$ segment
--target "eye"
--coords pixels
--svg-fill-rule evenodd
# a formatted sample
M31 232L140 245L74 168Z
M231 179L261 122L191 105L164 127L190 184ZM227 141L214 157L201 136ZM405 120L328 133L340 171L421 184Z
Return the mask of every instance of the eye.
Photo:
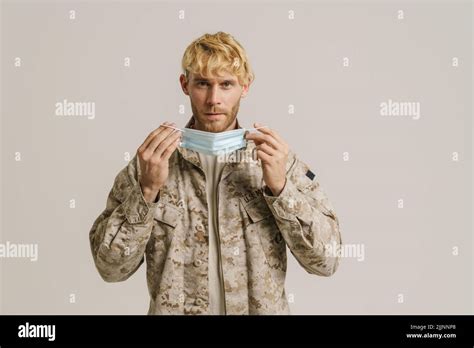
M232 85L232 83L228 81L225 81L222 85L227 88L227 87L231 87Z
M203 81L199 81L197 84L199 85L197 86L207 86L207 82Z

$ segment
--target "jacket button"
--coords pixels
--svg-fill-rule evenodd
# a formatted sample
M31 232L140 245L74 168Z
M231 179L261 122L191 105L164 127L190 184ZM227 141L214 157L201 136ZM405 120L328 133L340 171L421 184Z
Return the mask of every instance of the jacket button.
M198 267L202 265L202 261L200 259L196 259L194 262L194 266Z
M289 208L293 208L295 203L293 199L291 198L288 199L288 204Z
M200 306L201 305L203 304L203 300L201 298L197 298L195 302L195 304Z
M201 196L202 194L202 193L201 189L197 189L196 194L197 196Z

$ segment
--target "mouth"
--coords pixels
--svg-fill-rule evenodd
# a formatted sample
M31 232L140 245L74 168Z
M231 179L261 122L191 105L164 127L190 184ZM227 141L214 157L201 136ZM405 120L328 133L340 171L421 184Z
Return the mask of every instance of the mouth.
M205 116L211 119L217 119L224 115L223 113L205 113Z

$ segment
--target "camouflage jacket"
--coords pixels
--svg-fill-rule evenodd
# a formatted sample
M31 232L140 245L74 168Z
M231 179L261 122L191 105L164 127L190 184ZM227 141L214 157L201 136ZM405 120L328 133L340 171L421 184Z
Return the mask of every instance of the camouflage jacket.
M263 183L261 162L253 160L255 144L249 141L246 147L233 152L226 160L218 187L218 214L220 242L221 271L224 281L225 310L227 314L290 314L285 287L287 260L286 251L287 247L302 267L311 274L330 276L337 269L339 261L337 254L327 254L327 244L341 245L339 222L331 205L309 167L290 151L287 164L287 181L280 195L275 198ZM108 197L105 209L94 222L89 234L93 259L102 278L109 282L125 281L145 262L150 301L148 314L209 314L208 263L208 214L206 196L206 179L197 153L179 146L169 159L169 176L155 203L146 203L139 184L140 171L137 155L118 174Z

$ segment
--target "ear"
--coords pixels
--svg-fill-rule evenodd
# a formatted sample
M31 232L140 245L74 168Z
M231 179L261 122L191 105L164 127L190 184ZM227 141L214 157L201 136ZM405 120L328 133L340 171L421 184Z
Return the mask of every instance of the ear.
M243 85L242 87L242 91L241 98L245 98L248 93L250 85L246 84L248 85Z
M181 74L179 79L181 87L185 95L189 95L188 86L188 82L184 74Z

